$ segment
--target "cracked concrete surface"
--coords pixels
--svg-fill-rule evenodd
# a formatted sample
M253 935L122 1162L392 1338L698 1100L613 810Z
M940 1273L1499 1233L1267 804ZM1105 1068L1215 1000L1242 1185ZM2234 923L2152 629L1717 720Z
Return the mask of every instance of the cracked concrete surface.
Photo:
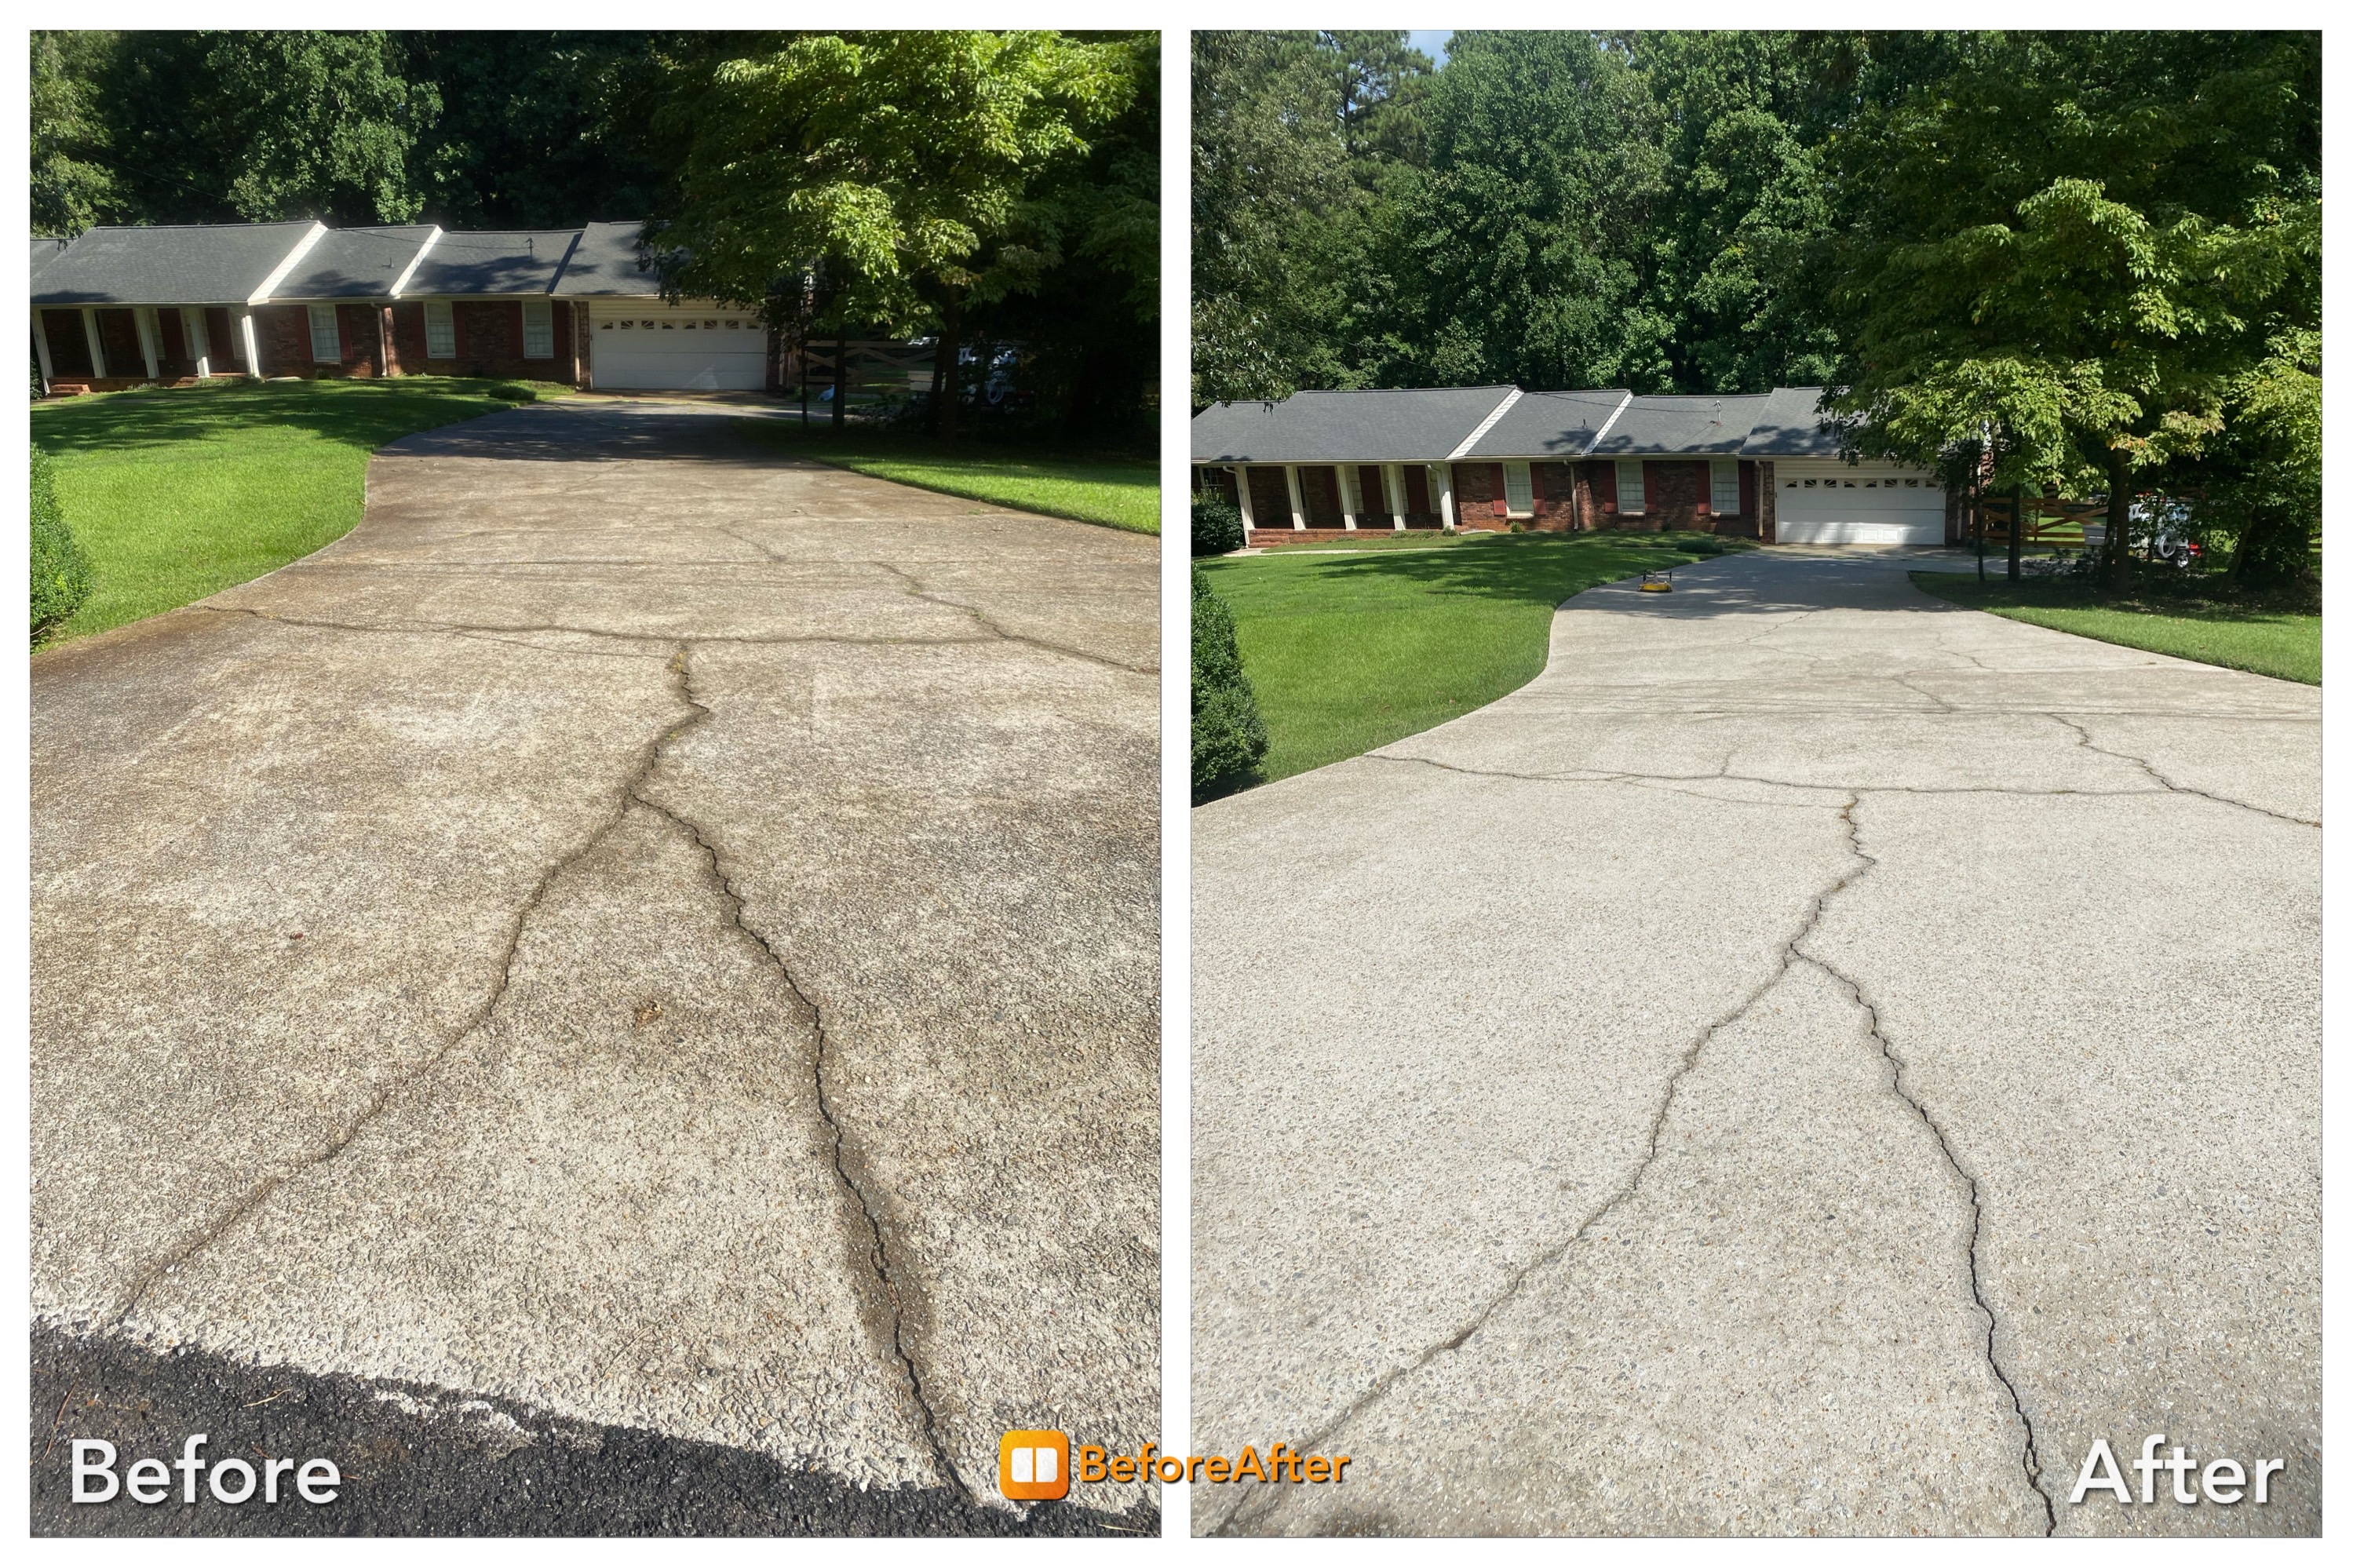
M371 463L367 521L336 546L194 607L43 655L33 674L34 1312L55 1328L304 1369L484 1393L570 1417L753 1449L851 1488L952 1489L990 1503L998 1431L1043 1425L1130 1447L1157 1434L1157 543L913 489L754 451L730 416L621 402L531 407L397 442ZM1150 1502L1143 1489L1097 1486L1078 1501L1113 1514Z
M1513 697L1376 753L1209 805L1195 813L1195 1447L1231 1453L1245 1442L1355 1455L1345 1488L1222 1488L1197 1502L1196 1528L1236 1533L2316 1533L2318 1522L2318 692L2113 647L1953 608L1910 588L1903 556L1781 550L1679 571L1671 598L1604 587L1563 606L1545 673ZM2067 1493L2095 1437L2124 1452L2155 1430L2206 1458L2289 1461L2268 1507L2070 1505Z

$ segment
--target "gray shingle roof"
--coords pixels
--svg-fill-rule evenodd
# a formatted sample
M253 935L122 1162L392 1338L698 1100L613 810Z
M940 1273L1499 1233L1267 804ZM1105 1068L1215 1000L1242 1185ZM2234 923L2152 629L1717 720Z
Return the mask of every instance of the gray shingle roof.
M385 299L435 230L431 224L332 230L322 237L271 291L271 300Z
M45 264L61 253L69 242L62 238L45 237L34 237L31 240L31 252L30 271L37 278Z
M37 305L146 305L242 303L250 299L313 226L309 220L269 224L93 228L76 237L32 279L32 302Z
M1743 456L1754 458L1799 457L1837 457L1841 447L1838 434L1822 429L1822 417L1816 409L1824 391L1819 387L1777 388L1766 397L1764 407L1756 417L1747 438L1740 449Z
M655 297L660 292L660 279L651 266L640 266L643 254L638 239L645 226L639 221L590 223L586 226L553 291L561 296Z
M1526 458L1543 460L1567 460L1584 457L1597 435L1628 397L1620 389L1587 392L1526 393L1487 430L1465 456L1472 458Z
M1597 457L1625 455L1731 455L1739 452L1755 418L1767 402L1767 395L1657 395L1635 397L1591 453Z
M553 231L446 232L435 241L401 292L404 299L438 296L543 294L549 292L582 231L568 229Z
M1324 463L1328 462L1433 461L1445 459L1514 389L1508 385L1462 388L1300 392L1280 402L1216 403L1196 416L1191 425L1194 462Z

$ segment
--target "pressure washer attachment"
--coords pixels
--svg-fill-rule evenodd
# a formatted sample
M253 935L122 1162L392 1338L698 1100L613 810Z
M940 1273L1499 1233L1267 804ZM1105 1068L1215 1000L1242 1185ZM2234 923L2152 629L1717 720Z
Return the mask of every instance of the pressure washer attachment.
M1672 567L1662 570L1646 570L1642 573L1639 591L1644 593L1672 593Z

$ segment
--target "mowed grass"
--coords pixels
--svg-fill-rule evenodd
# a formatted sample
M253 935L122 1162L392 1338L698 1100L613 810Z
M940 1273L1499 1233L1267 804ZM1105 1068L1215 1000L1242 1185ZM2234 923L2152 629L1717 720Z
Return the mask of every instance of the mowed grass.
M959 444L949 447L926 437L852 426L837 437L828 424L803 428L797 421L746 421L756 437L777 448L866 475L987 503L1149 534L1160 532L1159 472L1156 459L1095 454L1054 454Z
M2153 595L2103 601L2074 584L2028 581L2014 584L1998 577L1980 585L1973 574L1915 572L1911 580L1924 591L1956 604L2089 638L2307 684L2321 684L2321 616L2283 607Z
M1282 552L1209 559L1199 563L1235 614L1240 654L1269 731L1270 747L1258 778L1265 783L1336 762L1435 726L1504 696L1534 678L1545 667L1553 613L1560 602L1587 588L1653 567L1691 560L1654 534L1531 534L1469 536L1430 550L1362 549L1336 553Z
M78 612L48 637L51 644L116 627L195 601L308 554L348 532L361 519L369 452L399 436L514 406L485 394L490 382L416 377L383 381L220 382L195 387L90 395L33 405L32 443L55 458L60 507L92 563L93 592Z

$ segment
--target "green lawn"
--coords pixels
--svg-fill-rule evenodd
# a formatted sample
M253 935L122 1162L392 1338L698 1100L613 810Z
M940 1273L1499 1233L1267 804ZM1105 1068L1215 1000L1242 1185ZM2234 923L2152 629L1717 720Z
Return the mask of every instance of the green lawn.
M2121 599L2095 597L2077 584L2029 580L2013 585L1997 574L1980 586L1974 574L1915 572L1911 580L1926 592L1957 604L2094 639L2309 684L2321 682L2321 616L2316 613L2268 605L2239 605L2200 597L2147 595Z
M1202 561L1215 590L1234 610L1241 659L1269 730L1270 746L1259 777L1267 782L1344 759L1422 731L1498 699L1533 679L1545 666L1552 614L1560 602L1588 587L1691 557L1666 548L1662 536L1608 532L1571 535L1539 533L1470 535L1429 550L1370 549L1327 555L1288 551Z
M852 426L838 436L824 423L805 429L796 421L748 421L757 437L783 450L871 476L993 504L1150 534L1160 532L1159 472L1156 459L1103 455L1060 455L967 444L946 447L927 437Z
M89 635L177 607L262 574L340 538L361 520L366 461L371 450L400 436L512 406L485 394L490 382L408 377L391 380L261 383L225 380L196 387L89 395L38 404L30 408L32 443L54 457L61 509L92 563L93 591L77 614L51 634L50 643Z

